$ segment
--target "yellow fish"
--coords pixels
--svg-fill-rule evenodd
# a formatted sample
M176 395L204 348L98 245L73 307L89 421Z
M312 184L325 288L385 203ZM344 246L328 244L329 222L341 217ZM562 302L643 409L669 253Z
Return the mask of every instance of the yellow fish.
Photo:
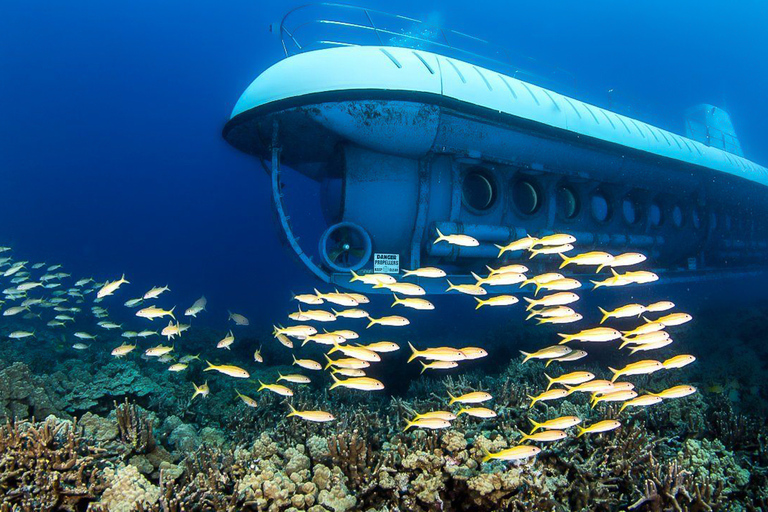
M339 374L343 375L347 377L359 377L366 376L365 371L361 369L351 368L333 368L332 371L333 374Z
M292 355L293 359L293 364L309 370L322 370L321 364L313 360L309 359L296 359L295 355Z
M354 331L343 329L332 331L323 331L327 334L342 336L345 340L350 340L359 338L359 334Z
M316 289L314 289L316 296L334 304L347 307L355 307L360 304L350 295L345 293L341 293L337 291L323 294Z
M486 295L487 291L481 286L474 284L461 284L455 285L449 280L447 280L449 286L446 292L453 290L466 294L471 295L477 296Z
M398 305L400 305L414 309L421 310L434 310L435 308L433 304L429 301L424 299L412 298L407 298L401 299L394 295L394 301L391 307Z
M620 349L625 347L627 344L642 345L656 343L660 341L668 340L670 336L668 332L661 330L637 335L631 338L622 337L623 343L619 347Z
M363 304L371 302L370 301L367 296L364 295L359 293L347 292L346 295L347 295L360 304Z
M533 284L536 286L547 283L553 281L559 280L564 278L563 274L557 273L544 273L546 274L541 274L528 279L525 279L520 286L522 288L529 284Z
M372 326L377 324L387 326L405 326L410 324L410 321L406 318L401 316L395 315L386 316L379 318L368 317L369 323L365 328L369 328Z
M541 254L549 255L552 254L557 254L562 256L562 253L570 251L574 249L574 246L570 244L563 244L565 245L550 246L546 246L537 249L533 248L529 249L530 254L529 259L533 259L536 255Z
M648 305L645 309L649 312L661 312L666 311L675 307L674 303L670 301L660 301Z
M664 324L657 322L648 322L632 330L628 331L623 331L625 338L631 337L658 331L664 329Z
M436 418L441 419L447 421L452 421L456 419L457 415L449 411L432 411L424 413L418 414L413 418L414 420L428 418Z
M570 347L558 345L550 346L531 353L520 351L525 357L522 363L524 363L531 359L550 359L562 357L568 354L573 350Z
M528 397L531 401L529 408L532 408L537 402L542 401L556 400L557 399L563 398L571 393L566 389L557 389L552 389L545 391L534 397L535 396L528 395Z
M302 343L302 347L303 346L310 341L313 341L319 344L332 345L336 344L345 343L346 339L342 335L328 332L320 334L317 334L305 337Z
M603 380L593 380L574 386L570 386L564 383L564 387L568 390L569 395L575 392L595 393L604 391L608 392L613 391L614 385L611 381Z
M299 384L309 384L311 381L309 377L299 374L291 374L283 375L278 371L278 378L275 382L279 382L280 380L284 380L288 382Z
M337 316L328 311L322 310L307 310L303 311L299 307L299 312L305 319L314 321L325 322L335 321Z
M684 313L673 313L661 317L656 319L655 322L663 324L666 327L671 326L675 326L683 324L689 322L694 318L690 314Z
M663 369L668 369L681 368L689 364L693 363L696 359L694 356L685 354L683 355L678 355L668 359L662 362Z
M522 436L519 442L524 442L530 440L536 442L554 442L566 438L567 434L561 430L554 429L550 430L546 430L536 433L525 434L523 431L517 430Z
M549 366L553 362L566 362L575 361L583 358L588 355L586 351L582 350L574 350L568 354L564 356L548 360L545 364L545 368Z
M577 385L594 379L595 375L592 373L584 371L576 371L555 377L551 377L545 373L544 374L548 381L547 391L554 384L568 384Z
M131 284L125 278L124 273L119 280L114 281L105 283L97 293L97 298L102 298L111 295L123 284Z
M558 336L563 338L560 342L561 345L571 341L592 342L609 342L621 338L621 333L616 329L605 327L597 327L584 330L574 334L564 334L558 333Z
M151 307L144 308L136 312L136 316L147 319L151 321L157 318L161 318L165 316L169 316L176 321L173 311L175 310L175 306L169 310L164 310L160 308L153 306L149 306Z
M459 350L451 347L445 347L429 348L419 351L409 342L407 342L412 352L412 354L407 362L411 362L415 358L420 357L431 360L442 361L461 361L466 359L466 355Z
M541 289L548 290L561 291L568 291L580 288L581 284L578 280L571 278L565 278L561 279L558 279L539 284L538 283L534 293L535 297Z
M627 407L645 407L659 403L663 400L660 396L655 396L650 394L646 394L632 399L624 402L618 412L619 414Z
M581 419L576 416L563 416L539 423L532 419L528 418L534 427L529 434L533 434L537 429L552 430L565 430L581 423Z
M428 363L420 362L423 368L420 373L424 373L428 369L451 369L457 367L458 363L454 361L435 361Z
M275 334L275 338L284 346L290 349L294 348L293 347L293 342L284 334Z
M506 306L515 304L519 301L517 297L510 295L498 295L485 300L475 297L477 303L476 310L486 305L491 306Z
M353 308L354 309L349 309L338 311L332 309L332 311L337 317L350 318L366 318L370 315L365 311L361 309Z
M256 362L263 363L264 361L263 357L261 353L262 348L260 345L259 349L254 352L254 361Z
M302 303L309 305L319 305L324 303L323 299L313 294L298 294L292 296L292 300L295 300Z
M604 401L609 402L620 401L624 401L632 399L638 396L638 393L635 391L630 389L628 390L624 390L614 391L597 396L593 397L591 407L593 408L599 403Z
M453 403L472 404L482 403L489 400L493 398L488 392L477 391L464 394L457 397L448 392L450 398L448 406L453 404Z
M576 238L572 235L568 234L552 234L540 238L536 241L535 245L551 246L558 246L566 244L571 244L576 242Z
M575 313L565 316L556 316L545 318L541 318L537 319L537 325L548 324L564 324L578 322L583 318L581 314Z
M596 289L600 287L612 287L623 286L628 285L633 283L634 281L628 277L618 274L611 268L612 276L601 281L589 280L594 285L593 289Z
M226 336L221 340L217 343L216 348L224 348L231 351L230 346L235 342L235 338L231 330L230 330Z
M576 255L572 257L568 257L560 253L563 261L559 268L561 269L572 263L581 266L597 266L599 267L608 264L613 261L614 257L609 253L598 251L593 251Z
M585 427L577 427L579 431L577 438L585 434L592 433L599 433L608 431L616 429L622 426L620 422L616 420L604 420Z
M359 281L369 285L384 284L391 284L396 282L396 280L392 275L386 274L377 273L367 274L357 274L353 270L349 272L351 272L353 277L350 280L350 282Z
M204 398L208 396L210 389L206 380L203 385L198 386L192 382L192 384L195 390L191 400L194 400L199 394Z
M381 361L381 357L377 352L358 346L349 346L334 344L333 348L328 353L329 355L337 351L339 351L349 357L369 362L377 362Z
M177 363L170 366L169 365L168 371L175 372L179 372L184 370L187 369L188 365L184 363Z
M236 391L237 396L248 406L254 408L258 407L258 402L254 399L248 396L241 394L237 389Z
M609 318L615 318L638 317L648 309L640 304L629 304L609 311L599 307L598 308L603 315L600 324L604 323Z
M510 264L495 269L490 267L491 266L486 265L487 270L488 270L490 275L502 273L510 273L525 274L529 269L525 265L517 264Z
M537 310L532 310L526 318L526 321L535 316L538 316L543 318L562 317L566 317L576 315L576 312L571 308L567 306L550 306Z
M126 355L135 349L136 345L123 344L119 346L112 350L111 355L119 358Z
M630 355L632 355L639 351L647 351L656 350L670 345L673 341L670 337L662 340L650 343L647 343L630 348Z
M413 276L425 278L441 278L446 276L446 272L441 269L434 267L423 267L413 270L409 270L403 269L403 277Z
M604 266L617 267L630 266L638 264L646 260L646 256L642 254L638 253L633 253L629 252L631 253L626 253L615 256L611 261L605 264L598 267L597 271L599 272Z
M467 360L477 359L488 356L488 353L486 350L479 347L464 347L459 349L464 355Z
M174 350L174 346L168 346L159 345L150 348L145 351L145 355L148 357L159 357L169 353Z
M379 342L375 342L365 345L360 345L361 347L372 351L381 353L397 351L400 347L396 343L388 341L383 341Z
M337 378L334 374L330 374L334 382L330 387L331 390L339 386L358 390L369 391L380 390L384 389L384 384L380 381L376 379L368 377L354 377L341 380Z
M513 461L525 459L533 457L540 453L541 449L535 446L529 445L519 445L493 453L489 452L485 447L481 447L484 454L482 461L484 463L490 460L498 460Z
M273 326L273 334L276 336L281 334L296 338L304 338L316 334L317 332L316 328L308 325L293 325L295 326L283 327Z
M437 227L436 230L438 237L434 240L433 245L438 243L444 241L450 244L465 247L474 247L479 246L478 240L470 236L461 234L443 235Z
M289 388L285 386L277 384L266 384L259 380L260 387L258 388L257 392L261 391L265 389L282 396L293 396L293 391Z
M579 300L579 296L572 292L559 292L557 293L551 294L538 299L532 299L525 297L523 298L529 303L525 311L529 311L535 307L543 306L544 307L550 307L567 305Z
M654 396L661 397L662 399L679 398L683 397L688 396L697 392L697 390L695 387L688 385L679 385L664 390L658 393L648 393Z
M617 378L623 375L640 375L652 373L662 368L662 363L654 360L643 360L626 365L623 369L617 370L609 367L609 370L614 374L610 382L614 382Z
M359 370L370 366L369 362L353 358L345 358L334 360L330 359L326 353L324 356L328 362L325 368L326 369L332 366L343 369L355 369Z
M408 421L404 430L405 431L413 427L419 428L434 429L440 429L450 427L451 424L450 421L435 417L430 417L426 418L418 418L411 421Z
M488 419L493 418L497 416L496 412L490 409L482 407L472 407L468 408L461 408L456 414L456 418L462 414L466 414L470 416L479 418Z
M500 273L492 274L485 278L479 276L473 272L470 273L476 279L476 285L481 286L485 284L492 286L508 286L524 282L526 279L525 275L518 273Z
M392 284L377 284L372 288L386 288L395 293L399 293L403 295L412 296L417 296L426 295L426 291L421 286L411 283L394 283Z
M325 411L319 410L305 410L301 411L297 410L290 404L288 404L291 411L286 417L290 417L294 416L298 417L307 421L318 422L327 422L332 421L336 418L332 414Z
M146 300L152 299L157 297L166 291L170 291L170 289L167 285L163 287L154 287L144 294L142 298Z
M226 375L236 378L249 378L250 374L245 370L239 367L231 365L214 365L208 361L205 362L209 365L202 371L209 371L214 370Z
M526 250L530 249L530 248L539 241L535 238L528 235L525 237L520 239L509 243L505 246L494 244L499 250L497 258L501 258L505 252L512 252Z

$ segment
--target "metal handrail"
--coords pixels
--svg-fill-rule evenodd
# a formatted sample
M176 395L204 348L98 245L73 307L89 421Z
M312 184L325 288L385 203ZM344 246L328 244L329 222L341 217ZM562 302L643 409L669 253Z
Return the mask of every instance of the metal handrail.
M322 48L371 44L360 40L361 35L373 36L376 45L395 46L428 50L433 49L446 56L460 56L465 59L483 62L486 67L517 77L524 76L526 80L541 86L555 85L575 89L575 76L561 68L545 66L531 57L516 56L516 60L524 60L529 66L548 67L547 75L533 72L518 65L505 48L468 34L432 25L410 17L340 3L323 2L299 6L286 13L280 24L279 32L285 57L295 54ZM387 22L406 23L410 25L410 30L396 30L389 27ZM310 31L319 27L323 33L321 38L314 37ZM483 51L474 51L468 47L475 44ZM384 23L376 23L373 18L381 18ZM311 16L313 10L321 10L316 16ZM349 20L357 14L359 20Z
M708 126L704 123L688 119L686 123L687 132L698 137L694 140L700 141L706 145L721 149L729 153L739 156L743 155L742 149L739 140L735 135L723 131L719 129Z

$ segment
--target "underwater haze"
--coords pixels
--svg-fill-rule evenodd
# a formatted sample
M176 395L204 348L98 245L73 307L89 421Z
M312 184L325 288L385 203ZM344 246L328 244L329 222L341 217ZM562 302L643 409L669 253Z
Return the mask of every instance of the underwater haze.
M762 2L456 2L377 0L346 6L289 2L7 2L0 5L0 332L0 511L156 511L614 511L768 511L768 156L768 31L768 5ZM442 45L446 37L488 49L464 33L506 48L511 66ZM306 22L323 15L364 25ZM392 85L415 65L423 75Z

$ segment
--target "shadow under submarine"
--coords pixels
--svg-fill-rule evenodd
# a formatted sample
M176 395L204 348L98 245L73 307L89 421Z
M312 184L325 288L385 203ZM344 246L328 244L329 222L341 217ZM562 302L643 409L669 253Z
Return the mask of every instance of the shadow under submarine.
M287 244L319 279L345 289L370 291L370 287L350 281L351 271L400 273L401 269L435 265L446 270L453 283L475 282L470 273L511 260L524 263L535 273L553 265L552 256L530 259L523 252L507 253L500 262L496 246L519 238L563 232L576 236L576 251L643 252L649 260L645 267L664 275L665 282L760 273L768 259L767 199L768 170L744 158L727 113L710 105L699 105L686 112L686 137L561 94L515 77L522 73L503 62L447 42L470 37L399 16L337 4L317 4L337 16L304 19L292 26L288 23L310 5L291 11L278 26L286 57L261 73L240 97L222 134L233 147L260 158L271 176L273 204ZM280 167L284 163L320 184L326 229L320 237L318 258L311 257L299 244L283 202ZM350 37L333 40L314 36L307 44L299 44L299 32L319 27L352 28L374 40L352 42ZM433 243L438 229L444 234L468 234L481 242L476 248ZM445 280L413 279L430 293L446 293ZM412 23L416 30L390 29L374 18ZM362 21L340 21L339 14L365 14Z

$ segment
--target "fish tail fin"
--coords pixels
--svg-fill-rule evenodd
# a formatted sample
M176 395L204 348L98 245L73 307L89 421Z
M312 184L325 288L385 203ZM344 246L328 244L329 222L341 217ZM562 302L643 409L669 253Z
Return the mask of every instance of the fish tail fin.
M484 463L492 459L493 459L493 455L490 453L488 449L481 445L481 449L484 455L482 462Z
M473 297L477 302L476 310L481 308L486 302L476 297Z
M558 337L559 336L563 338L559 343L559 344L563 344L567 343L573 339L571 335L566 334L558 333Z
M326 366L323 368L326 370L332 366L333 365L333 361L327 354L323 354L326 359L328 362Z
M429 366L425 363L421 361L419 361L422 366L422 370L421 370L420 374L423 374L424 372L428 367Z
M641 346L636 346L638 347L634 347L630 348L630 355L634 355L634 353L635 353L641 349Z
M404 431L406 431L412 427L415 424L416 420L415 418L414 420L406 422L406 427L405 425Z
M534 296L537 296L542 286L541 284L536 283L536 288L534 292Z
M540 251L540 250L533 249L529 249L530 253L529 259L533 259Z
M538 313L534 312L531 312L533 313L529 313L529 314L526 318L526 320L528 320L535 316Z
M202 371L208 371L216 369L215 365L214 365L207 360L205 362L209 365Z
M545 368L547 368L552 362L556 360L557 359L549 359L545 364Z
M450 398L448 406L449 405L451 405L456 402L457 398L449 391L448 394Z
M322 298L322 293L315 288L314 289L315 295L320 298Z
M177 306L173 306L169 311L169 314L173 320L177 320L176 319L173 313L176 307Z
M449 286L446 292L450 291L456 288L454 284L449 281L451 280L446 279L446 282L447 281Z
M534 397L530 395L526 395L529 400L530 398L531 402L529 405L529 409L532 408L537 401L538 400Z
M494 273L494 269L489 266L490 265L485 265L486 268L489 272L489 274L493 274Z
M297 414L297 410L289 403L286 404L289 406L290 410L286 417L290 417L298 415Z
M414 272L414 270L403 269L403 277L407 277L413 274Z
M526 307L526 311L530 311L537 303L538 302L534 299L529 298L527 297L523 297L523 298L528 304Z
M619 346L619 349L621 349L625 347L627 345L633 342L632 341L632 340L623 336L620 338L625 341Z
M494 244L495 247L499 249L499 253L497 257L498 258L499 258L503 255L506 250L506 247L502 246L503 245Z
M549 320L546 318L541 318L537 319L537 325L543 325L541 324L549 323Z
M529 439L530 439L531 436L519 429L516 430L520 433L522 437L519 442L523 442Z
M604 264L600 264L597 268L596 273L598 273L608 264L606 263Z
M627 407L627 403L625 403L627 402L623 403L621 407L620 408L620 409L617 414L619 414Z
M483 280L483 278L482 278L474 272L471 272L471 274L475 279L477 283L477 284L481 284L481 283Z
M350 282L354 282L355 281L360 280L360 277L354 270L350 270L351 273L353 277L350 280Z
M619 277L619 275L613 267L610 268L612 269L610 269L614 277Z
M585 434L587 429L579 426L577 426L577 428L579 431L579 432L576 437L578 438Z
M545 372L544 374L548 381L548 384L546 390L549 390L553 383L554 379L547 374Z
M260 386L257 391L257 392L261 391L261 390L266 388L266 384L265 384L260 380L258 380L258 382Z
M526 362L531 358L531 354L527 352L521 351L519 352L525 356L525 357L522 363L524 363Z
M642 319L647 323L652 323L653 321L648 319L644 316L642 316Z
M536 430L540 428L541 424L537 422L529 417L528 419L531 424L532 424L533 428L530 433L531 434L533 434Z
M331 376L334 382L330 387L329 389L331 390L339 386L341 383L340 379L338 379L332 372Z
M611 381L611 382L615 382L615 381L620 375L619 370L609 367L609 369L613 374Z
M411 343L412 342L408 341L408 345L412 352L412 354L409 358L407 362L411 362L414 358L418 357L419 352L415 348Z
M604 286L604 284L603 282L590 280L590 282L594 285L593 290L598 288L602 286Z
M609 312L604 309L600 307L598 307L599 311L603 314L603 316L600 322L600 324L602 324L609 318L610 314Z
M441 241L445 240L445 237L437 227L435 228L438 235L438 237L434 240L433 245Z
M365 329L367 329L376 324L377 322L377 320L369 316L368 315L369 322Z
M331 310L335 316L338 316L339 314L339 312L332 308L331 309Z
M399 303L403 302L397 297L397 295L393 293L394 301L391 307L393 307Z
M559 255L563 260L563 261L559 267L560 270L572 262L572 258L570 258L566 256L562 253L558 253Z

